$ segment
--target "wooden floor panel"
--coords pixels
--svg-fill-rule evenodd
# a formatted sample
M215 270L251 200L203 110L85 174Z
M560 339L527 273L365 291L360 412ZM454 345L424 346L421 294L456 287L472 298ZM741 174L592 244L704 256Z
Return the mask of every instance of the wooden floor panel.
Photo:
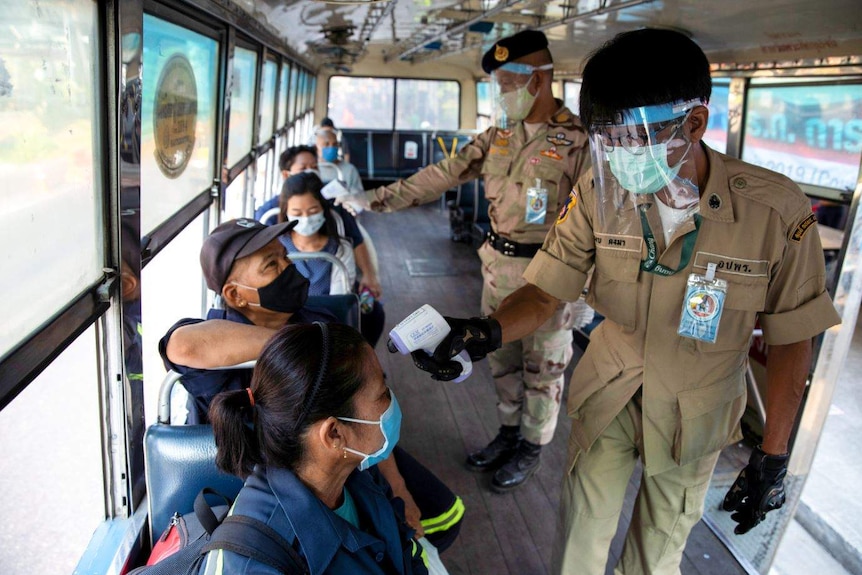
M471 472L463 464L468 453L487 444L497 433L496 397L487 362L476 362L473 375L463 383L438 383L414 367L410 358L386 351L386 333L399 321L426 302L445 315L464 318L480 314L481 282L480 263L473 247L450 242L448 220L437 203L393 214L362 213L359 220L372 236L378 254L386 320L385 334L376 348L388 380L397 394L404 413L401 445L437 474L465 501L466 513L458 541L441 557L452 575L545 575L549 569L569 427L563 408L553 442L542 451L542 468L521 488L504 496L489 491L490 475ZM700 523L690 539L682 566L683 575L732 575L744 572L704 524ZM413 277L408 274L406 259L440 259L449 262L452 275ZM619 529L611 548L609 565L615 563L621 552L625 527L629 523L639 474L631 482ZM577 346L566 381L582 352Z

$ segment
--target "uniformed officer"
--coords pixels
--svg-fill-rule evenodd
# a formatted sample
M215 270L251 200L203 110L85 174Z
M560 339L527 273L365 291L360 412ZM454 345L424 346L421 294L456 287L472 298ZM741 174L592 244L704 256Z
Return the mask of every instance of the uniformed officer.
M809 200L792 181L783 176L715 152L703 144L711 85L709 63L700 48L684 35L668 30L645 29L618 35L590 57L584 69L579 113L590 131L593 167L577 184L542 247L525 272L526 285L508 297L489 319L452 321L453 331L423 367L452 371L448 358L465 347L474 358L532 332L564 302L577 299L592 267L593 273L587 302L607 318L591 333L591 343L572 376L567 406L572 423L553 564L556 574L603 574L630 476L640 457L644 472L617 574L677 574L688 534L702 515L704 498L721 448L741 438L739 422L746 405L744 368L754 323L759 319L768 348L765 436L723 502L742 534L761 522L767 512L783 505L789 438L810 367L812 338L840 321L825 288L823 254Z
M553 62L544 33L528 30L498 41L482 58L483 69L490 74L496 101L496 123L465 146L455 157L429 166L409 178L369 192L364 198L374 211L395 211L435 200L451 187L483 176L492 231L479 250L483 275L482 314L494 312L504 298L525 283L521 276L546 235L576 180L588 164L588 142L586 132L576 116L552 96ZM563 373L571 358L571 328L574 317L583 317L586 304L559 304L539 329L520 340L510 341L488 358L497 389L500 433L488 446L468 456L467 467L480 471L496 469L491 486L497 491L511 490L526 481L538 466L541 447L553 439L564 382ZM587 308L583 324L589 322L593 313Z

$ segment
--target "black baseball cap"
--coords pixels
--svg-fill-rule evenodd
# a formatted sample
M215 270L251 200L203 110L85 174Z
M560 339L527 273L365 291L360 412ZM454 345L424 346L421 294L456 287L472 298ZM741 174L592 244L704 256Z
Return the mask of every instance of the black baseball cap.
M543 32L534 30L524 30L509 37L501 39L494 44L484 55L482 59L482 68L486 73L490 73L503 65L548 47L548 40Z
M274 239L291 230L297 224L296 220L272 226L268 226L252 219L241 218L228 221L218 226L205 240L200 253L200 262L207 285L213 291L220 293L230 273L233 265L236 260L254 253L268 244Z

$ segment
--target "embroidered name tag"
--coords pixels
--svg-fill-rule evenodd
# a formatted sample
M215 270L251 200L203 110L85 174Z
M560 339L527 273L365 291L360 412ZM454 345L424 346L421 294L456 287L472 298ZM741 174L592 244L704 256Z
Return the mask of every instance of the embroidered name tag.
M790 239L795 242L800 242L808 230L816 221L816 216L812 213L798 224L792 233Z
M697 252L693 266L695 268L707 269L708 263L715 263L717 271L731 274L742 275L752 277L767 277L769 268L769 260L752 260L717 254L706 252Z
M620 235L601 233L595 233L595 240L597 248L610 249L639 253L640 255L644 238L637 236Z

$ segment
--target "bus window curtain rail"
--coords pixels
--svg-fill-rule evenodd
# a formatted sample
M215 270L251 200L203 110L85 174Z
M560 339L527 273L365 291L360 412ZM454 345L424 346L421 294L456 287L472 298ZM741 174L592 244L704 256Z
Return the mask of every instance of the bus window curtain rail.
M76 299L15 348L0 359L0 411L4 408L20 393L70 344L98 318L108 310L109 303L100 299L98 291L103 284L102 279L91 286Z

